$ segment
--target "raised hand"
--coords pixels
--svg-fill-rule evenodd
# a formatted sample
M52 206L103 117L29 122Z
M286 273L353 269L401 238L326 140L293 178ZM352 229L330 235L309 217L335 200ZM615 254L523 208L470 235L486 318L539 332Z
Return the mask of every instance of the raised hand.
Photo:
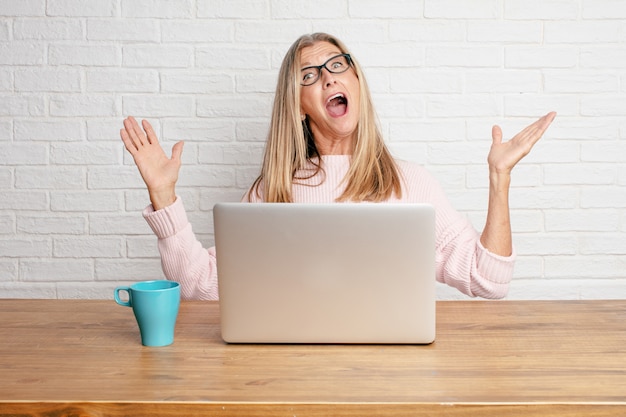
M513 168L522 158L528 154L534 145L542 136L556 116L556 112L550 112L542 117L532 124L528 126L507 142L502 142L502 129L497 125L492 128L492 136L493 140L491 149L488 155L488 163L491 172L499 174L509 174Z
M171 159L166 155L150 123L145 120L142 121L143 130L132 116L123 121L124 128L120 130L120 135L125 147L132 156L148 189L153 208L158 210L173 203L176 197L175 188L181 164L181 158L184 142L180 141L173 146Z

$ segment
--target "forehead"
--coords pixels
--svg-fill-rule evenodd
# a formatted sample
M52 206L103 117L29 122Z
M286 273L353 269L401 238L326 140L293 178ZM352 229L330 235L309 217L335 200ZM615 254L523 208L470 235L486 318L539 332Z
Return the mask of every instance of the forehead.
M314 65L322 65L328 58L342 53L342 51L336 46L330 43L323 41L313 43L315 44L302 48L300 52L300 62L301 66Z

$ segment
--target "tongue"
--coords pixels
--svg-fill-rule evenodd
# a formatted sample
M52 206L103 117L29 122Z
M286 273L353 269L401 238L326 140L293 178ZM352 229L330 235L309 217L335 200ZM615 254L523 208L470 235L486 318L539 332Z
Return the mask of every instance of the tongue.
M338 98L331 100L327 106L327 110L332 117L338 117L342 116L346 113L347 107L345 101Z

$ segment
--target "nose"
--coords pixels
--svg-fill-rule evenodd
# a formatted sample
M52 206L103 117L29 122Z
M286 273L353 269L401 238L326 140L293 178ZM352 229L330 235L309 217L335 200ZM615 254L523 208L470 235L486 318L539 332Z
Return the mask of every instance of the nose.
M326 88L335 83L335 74L331 73L326 67L322 67L320 75L320 78L324 87Z

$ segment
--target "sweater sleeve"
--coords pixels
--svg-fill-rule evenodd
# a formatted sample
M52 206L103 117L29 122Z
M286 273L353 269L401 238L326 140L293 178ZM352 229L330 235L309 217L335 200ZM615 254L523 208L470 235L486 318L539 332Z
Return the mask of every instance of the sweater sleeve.
M143 216L158 238L158 247L161 257L162 268L167 279L181 283L181 295L183 299L214 300L218 298L217 273L215 247L205 249L197 239L189 222L181 198L177 197L176 201L171 205L155 212L150 204L143 212Z
M408 194L402 198L417 202L424 202L432 204L435 208L436 218L436 279L472 297L493 298L502 298L507 295L510 282L512 280L515 257L515 252L510 256L506 257L497 255L490 252L480 243L480 235L466 217L453 208L436 179L421 167L412 166L404 170L405 178L407 182Z

